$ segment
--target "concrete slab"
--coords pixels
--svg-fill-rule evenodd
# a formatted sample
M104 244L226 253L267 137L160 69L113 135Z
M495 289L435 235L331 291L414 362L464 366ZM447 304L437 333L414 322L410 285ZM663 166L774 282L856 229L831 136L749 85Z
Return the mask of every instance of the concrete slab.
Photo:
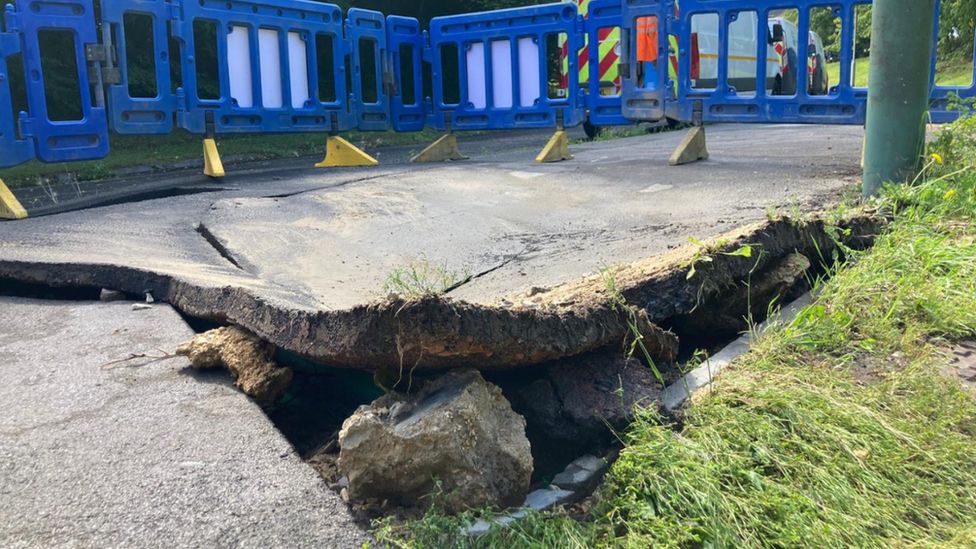
M422 261L475 277L450 295L473 303L492 303L535 286L548 287L598 271L602 266L639 260L687 242L689 235L700 239L766 216L768 210L793 203L807 210L821 206L850 185L855 174L859 131L818 128L772 127L759 132L747 127L710 127L716 160L678 168L666 167L668 154L681 133L594 143L578 149L575 161L551 165L467 163L442 165L375 180L304 193L286 198L236 198L216 201L202 222L248 273L289 288L304 288L323 309L345 309L384 298L384 283L393 271ZM769 154L799 140L805 147L803 154Z
M340 366L374 368L405 363L405 355L421 367L531 363L592 349L623 334L614 315L535 311L521 300L533 287L548 288L590 275L605 266L642 260L686 243L689 236L704 238L766 218L772 209L817 209L832 203L857 180L861 128L794 126L709 126L710 160L689 166L667 167L667 159L682 135L676 132L572 146L576 160L552 165L533 165L520 151L465 148L474 160L456 164L417 166L392 165L376 169L338 172L299 170L231 175L223 183L229 190L82 211L3 225L0 235L0 277L62 285L86 285L138 292L148 289L192 314L238 323L295 352ZM404 302L388 301L384 283L392 271L419 261L473 275L470 281L449 293L450 300L404 308ZM528 340L534 348L520 350ZM482 342L489 331L495 339Z
M233 388L227 375L196 377L184 370L186 359L117 361L138 353L160 357L193 334L170 306L156 304L151 310L133 311L130 304L39 301L0 297L0 481L0 544L5 547L92 546L185 547L216 546L266 547L285 546L359 547L367 539L336 494L300 459L259 408Z

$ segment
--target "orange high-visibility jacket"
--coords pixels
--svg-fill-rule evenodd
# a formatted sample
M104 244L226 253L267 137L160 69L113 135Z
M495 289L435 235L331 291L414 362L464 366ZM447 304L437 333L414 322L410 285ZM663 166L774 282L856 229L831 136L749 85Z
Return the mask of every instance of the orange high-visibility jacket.
M637 19L637 60L643 62L656 62L658 59L658 19L655 15L654 16L641 17Z

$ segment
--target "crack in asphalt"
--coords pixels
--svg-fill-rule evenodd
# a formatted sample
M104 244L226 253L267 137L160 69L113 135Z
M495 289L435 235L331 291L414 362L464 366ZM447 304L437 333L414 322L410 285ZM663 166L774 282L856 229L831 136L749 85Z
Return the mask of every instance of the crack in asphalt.
M196 232L201 235L206 242L222 257L238 269L242 271L247 272L241 264L207 227L202 223L198 223L195 228Z
M524 254L529 250L527 248L518 253L511 255L504 259L501 263L481 272L471 275L449 287L443 292L445 295L477 279L487 275L500 269L519 259Z
M353 179L331 184L308 189L304 189L287 193L272 195L265 195L261 198L270 199L277 199L288 198L308 193L331 189L339 188L353 184L363 182L379 179L391 175L389 172L382 174Z

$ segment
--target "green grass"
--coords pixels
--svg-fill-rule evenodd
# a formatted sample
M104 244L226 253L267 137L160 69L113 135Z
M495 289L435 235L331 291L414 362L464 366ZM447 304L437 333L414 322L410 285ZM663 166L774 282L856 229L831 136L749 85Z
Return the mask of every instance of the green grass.
M713 392L697 397L678 427L666 425L651 411L642 411L625 436L625 446L588 516L581 522L562 513L538 514L474 542L456 535L457 527L474 516L447 517L434 510L421 520L403 523L381 521L375 533L382 544L406 547L829 547L976 547L976 399L959 382L938 371L946 360L942 350L951 342L976 336L976 171L976 120L965 119L952 125L934 144L947 165L929 164L925 184L888 189L880 206L892 212L893 220L870 251L854 253L821 288L817 298L793 322L773 328L736 365L721 376Z
M958 61L949 63L943 63L938 66L936 83L942 86L968 86L972 83L973 65L972 61ZM854 86L859 87L868 87L869 58L860 58L855 60L854 67ZM826 64L829 85L833 86L839 83L839 76L840 66L838 62Z
M188 160L199 160L202 167L202 150L201 137L179 131L166 136L126 136L114 135L110 137L111 152L109 156L100 160L70 163L49 164L33 161L12 168L0 170L0 177L12 188L35 185L41 179L66 174L80 181L85 181L109 178L126 168L137 166L156 166L163 167ZM249 160L266 160L284 158L295 158L308 155L324 154L326 134L318 133L299 134L222 136L218 138L218 147L223 158L242 156ZM347 132L342 135L356 144L369 148L384 145L405 145L429 143L435 139L439 132L429 129L422 132L408 133L382 132L373 133L361 132Z
M460 271L451 269L444 265L431 263L425 256L402 267L396 268L388 274L384 287L386 292L408 300L416 300L442 294L455 287L470 280L472 276L468 270Z

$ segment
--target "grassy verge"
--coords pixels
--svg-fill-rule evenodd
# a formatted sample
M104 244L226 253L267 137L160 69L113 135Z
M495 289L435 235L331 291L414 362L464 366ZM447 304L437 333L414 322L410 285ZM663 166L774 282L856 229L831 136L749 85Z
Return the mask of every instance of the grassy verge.
M446 517L432 510L423 520L401 523L380 522L376 534L382 544L407 547L773 547L796 546L823 547L975 546L976 538L976 400L957 380L940 373L948 343L976 336L976 171L976 121L963 119L935 143L946 165L930 164L924 184L889 190L881 206L892 210L893 220L873 249L855 254L821 287L817 299L792 322L769 331L747 355L721 377L714 391L696 398L679 427L664 425L652 411L644 411L625 437L625 447L587 516L580 521L563 513L538 514L476 541L456 537L457 527L470 517Z
M112 154L101 160L70 163L49 164L33 161L12 168L0 170L0 177L11 187L34 186L39 180L66 174L79 181L88 181L113 177L122 170L136 166L164 167L190 160L199 160L202 167L202 152L201 137L180 131L164 136L128 136L114 135L110 138ZM296 157L324 153L325 134L321 133L223 136L217 139L222 157L238 156L251 160L266 160ZM379 146L422 144L437 138L438 132L428 129L421 132L406 133L386 132L369 133L365 132L350 132L342 134L347 139L367 149Z
M972 60L962 60L951 62L942 63L937 67L936 78L937 84L943 86L968 86L972 84L973 66ZM855 60L854 67L854 86L859 87L868 87L869 58L860 58ZM839 75L840 67L839 62L825 64L829 85L833 86L838 84L840 79Z

